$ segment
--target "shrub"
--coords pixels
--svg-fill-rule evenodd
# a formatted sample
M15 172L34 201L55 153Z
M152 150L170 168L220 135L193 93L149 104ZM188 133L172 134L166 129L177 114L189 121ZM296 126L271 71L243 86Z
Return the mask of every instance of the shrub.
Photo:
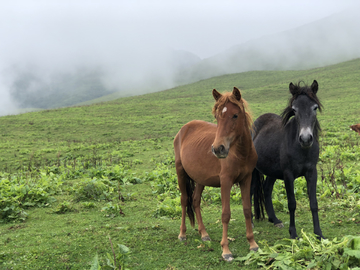
M54 213L61 214L68 212L72 212L73 210L73 209L72 205L68 202L65 201L65 202L59 204L54 211Z
M76 201L87 200L94 200L98 201L103 200L110 200L110 196L114 193L114 184L110 181L103 179L99 179L93 178L95 179L86 179L81 182L77 184L73 187L73 192L75 193Z
M154 212L153 216L156 217L168 216L169 217L181 217L182 210L180 202L180 197L175 197L177 198L167 198L163 201L158 204L157 208Z
M24 209L33 206L42 207L50 205L55 200L52 196L62 191L62 180L53 174L47 176L46 172L40 171L36 178L28 178L27 176L20 173L11 175L13 176L3 174L0 179L0 218L1 222L5 222L13 220L26 220L27 214Z
M119 204L117 204L113 205L112 202L108 202L105 207L103 207L101 211L104 212L106 217L114 217L122 215L124 215L121 208Z

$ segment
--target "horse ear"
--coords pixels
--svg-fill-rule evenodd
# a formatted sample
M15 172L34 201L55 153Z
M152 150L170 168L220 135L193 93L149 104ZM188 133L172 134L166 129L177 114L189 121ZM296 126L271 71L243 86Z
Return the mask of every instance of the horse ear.
M289 89L291 94L294 95L296 93L296 89L295 85L291 82L289 85Z
M241 99L241 94L239 89L235 87L234 88L232 93L239 102Z
M314 94L316 94L318 90L318 84L316 80L314 80L311 86L311 90L312 90Z
M212 93L215 100L217 101L217 100L223 95L216 90L217 89L213 89Z

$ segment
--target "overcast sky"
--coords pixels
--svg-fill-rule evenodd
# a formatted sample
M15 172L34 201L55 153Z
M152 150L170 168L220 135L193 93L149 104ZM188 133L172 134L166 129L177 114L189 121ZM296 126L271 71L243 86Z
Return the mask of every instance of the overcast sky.
M96 1L86 0L81 1L73 0L19 1L2 1L0 12L1 57L4 53L14 60L18 60L19 52L22 57L33 53L43 55L56 53L62 56L76 54L99 53L108 49L114 50L118 49L131 50L155 46L186 50L194 53L203 58L211 56L236 44L242 43L251 39L297 27L352 7L360 1L339 0L285 1L261 0L245 1L217 0L182 0L178 1L164 0L153 1L149 0L138 1L134 0L100 0Z
M185 50L204 58L210 57L235 45L240 44L252 39L286 30L309 23L350 8L360 7L357 0L318 0L288 1L256 0L251 1L211 0L160 0L156 1L146 0L100 0L96 1L86 0L48 0L42 1L30 0L22 1L13 0L9 1L1 1L0 16L0 95L0 115L15 105L11 101L8 90L12 80L9 70L15 66L19 68L32 67L43 72L70 70L82 65L100 66L117 75L137 72L146 74L151 71L153 57L166 50Z

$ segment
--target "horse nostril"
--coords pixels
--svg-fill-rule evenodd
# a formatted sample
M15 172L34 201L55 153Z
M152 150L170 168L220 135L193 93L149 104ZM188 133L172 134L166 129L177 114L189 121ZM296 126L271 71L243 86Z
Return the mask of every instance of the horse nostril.
M225 146L224 145L220 145L219 147L219 151L220 153L224 153L225 149Z
M307 134L305 135L303 134L299 136L299 139L301 143L308 144L312 143L313 139L313 136L311 134Z
M221 145L217 147L215 147L212 145L211 149L213 154L217 157L220 158L225 158L227 156L228 152L226 149L224 145Z

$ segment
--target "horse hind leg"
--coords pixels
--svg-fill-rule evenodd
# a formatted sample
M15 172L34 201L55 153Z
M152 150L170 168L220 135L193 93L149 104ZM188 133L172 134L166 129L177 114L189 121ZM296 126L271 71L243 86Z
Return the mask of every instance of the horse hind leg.
M180 162L176 162L176 170L178 178L178 183L181 194L182 219L181 220L180 232L178 238L181 242L182 241L186 240L186 214L188 214L190 220L191 226L194 226L194 214L192 200L193 186L193 182L187 174L183 168L181 163Z
M271 177L267 176L265 181L264 184L264 189L265 205L266 211L268 215L268 221L273 223L274 225L275 226L279 228L283 228L284 226L281 220L280 220L276 217L273 205L272 198L273 187L275 183L276 179L276 178Z
M205 241L211 241L211 240L207 232L206 232L204 224L202 219L201 212L200 204L201 202L201 195L204 189L204 186L197 183L194 190L193 200L193 204L197 222L198 224L198 230L202 240Z

